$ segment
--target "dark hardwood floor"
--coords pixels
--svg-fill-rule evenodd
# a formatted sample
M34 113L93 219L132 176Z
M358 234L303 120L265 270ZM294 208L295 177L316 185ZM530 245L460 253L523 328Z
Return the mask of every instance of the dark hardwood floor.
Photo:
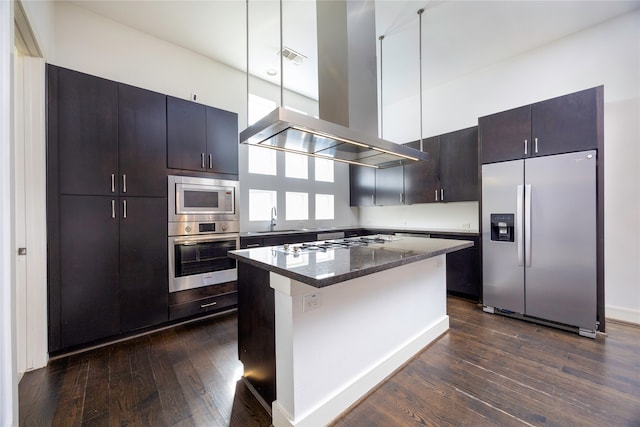
M448 302L451 329L383 383L334 423L335 427L395 426L640 426L640 327L613 322L607 322L608 337L592 340L569 333L482 312L476 305L451 297ZM76 426L269 426L270 419L241 381L241 365L237 359L237 322L235 313L170 329L53 361L45 368L25 374L20 384L20 426Z

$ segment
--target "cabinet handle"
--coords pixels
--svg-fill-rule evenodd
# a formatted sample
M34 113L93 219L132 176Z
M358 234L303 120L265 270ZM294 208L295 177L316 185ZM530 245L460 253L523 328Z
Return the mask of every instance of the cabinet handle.
M111 217L115 219L116 218L115 205L115 200L112 200L111 203Z
M111 192L114 193L115 191L115 174L111 174Z
M444 201L444 191L442 187L440 191L441 193L441 201Z
M534 141L534 152L537 153L538 153L538 138L535 138Z
M260 247L260 244L258 243L254 244L248 244L247 243L246 248L248 248Z
M435 200L437 203L438 199L438 191L436 188L435 193Z
M204 168L205 168L205 153L201 153L201 167Z
M403 194L401 191L399 194L400 203L403 203Z
M373 193L371 196L371 202L373 206L375 203L375 196Z
M127 201L125 200L123 200L123 218L127 219Z
M123 193L126 193L127 192L126 175L127 174L123 174Z
M526 138L524 141L524 155L527 155L528 153L528 141Z
M217 302L210 302L212 303L202 304L201 303L200 308L205 308L213 306L217 304Z
M209 168L211 169L213 168L212 163L212 154L210 154L208 155L209 161Z

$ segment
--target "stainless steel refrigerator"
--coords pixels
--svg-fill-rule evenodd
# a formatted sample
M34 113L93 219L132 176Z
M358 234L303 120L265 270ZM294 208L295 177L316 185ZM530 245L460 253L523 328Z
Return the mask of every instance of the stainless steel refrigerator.
M482 165L482 207L483 303L486 311L512 315L535 321L555 323L576 329L582 335L594 337L597 329L597 284L596 159L596 151L579 152Z

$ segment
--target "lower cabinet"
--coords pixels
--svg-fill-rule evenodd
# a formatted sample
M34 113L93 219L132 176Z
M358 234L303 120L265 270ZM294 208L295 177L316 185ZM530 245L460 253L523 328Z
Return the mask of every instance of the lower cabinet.
M237 282L234 281L221 284L175 292L169 294L169 320L173 320L222 311L237 307Z
M166 217L157 213L166 211L166 199L160 198L61 195L59 199L59 277L49 277L50 282L58 285L50 287L50 326L58 331L50 345L50 352L69 348L137 329L155 325L167 321L168 293Z
M473 241L474 246L446 254L447 293L474 301L480 301L481 292L480 247L480 238L477 236L453 235L449 234L431 234L430 238L455 239Z

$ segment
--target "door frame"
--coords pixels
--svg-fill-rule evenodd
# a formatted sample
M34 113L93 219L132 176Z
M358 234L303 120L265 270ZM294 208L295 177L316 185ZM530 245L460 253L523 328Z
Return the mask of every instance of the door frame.
M15 293L15 268L16 256L13 250L15 240L13 210L13 153L14 149L13 132L13 78L14 56L14 1L0 1L0 73L0 239L0 425L18 425L18 383L16 357L15 313L14 309Z

